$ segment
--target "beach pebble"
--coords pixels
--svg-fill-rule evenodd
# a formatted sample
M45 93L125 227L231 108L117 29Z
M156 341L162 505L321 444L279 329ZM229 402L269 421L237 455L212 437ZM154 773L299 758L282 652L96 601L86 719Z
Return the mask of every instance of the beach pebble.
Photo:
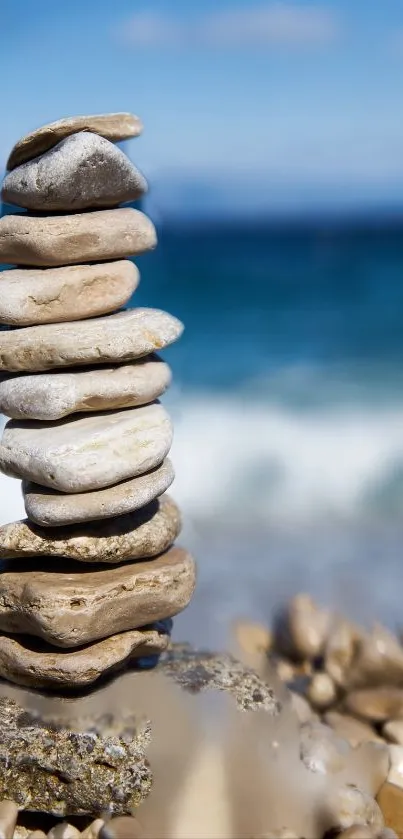
M96 207L107 207L138 200L147 190L147 183L145 179L119 147L97 134L89 132L79 132L64 139L48 152L19 166L7 174L4 179L1 194L3 202L19 206L32 211L55 212L73 212Z
M377 801L384 817L386 827L393 829L399 836L403 836L403 789L387 781L382 787L377 797Z
M378 685L403 686L403 650L396 636L381 625L376 624L370 633L362 635L357 644L351 668L347 674L346 683L346 688L351 689L357 687L373 687Z
M337 736L330 727L318 722L314 721L307 723L301 727L300 738L300 756L303 763L310 771L322 774L334 774L340 772L345 769L347 760L351 751L351 748L348 742Z
M268 628L262 624L245 621L237 621L234 626L234 631L236 639L242 651L252 655L257 654L264 654L268 653L272 645L273 639L272 634Z
M14 801L6 799L0 802L0 839L11 839L17 822L18 814L18 806Z
M403 788L403 746L395 744L389 744L390 767L388 777L388 781L402 788Z
M41 325L0 332L0 370L11 372L38 372L49 369L93 364L124 363L146 356L175 342L182 335L183 325L176 318L161 310L137 308L99 318L66 323Z
M141 406L152 402L164 393L171 381L170 367L153 355L129 363L111 367L107 366L84 371L80 368L62 372L40 373L27 376L10 376L0 382L0 412L13 419L34 419L44 421L54 421L74 413L90 413L99 411Z
M109 313L123 306L129 301L139 282L139 273L134 263L128 260L119 260L95 265L73 265L60 268L36 269L13 269L0 272L0 323L16 326L24 326L80 320Z
M159 656L169 646L169 635L153 629L127 631L113 635L95 643L86 645L84 649L75 650L71 652L61 650L49 645L41 644L37 650L31 640L23 635L0 635L0 675L12 683L37 689L46 688L74 689L86 687L94 683L102 676L121 666L143 658Z
M14 559L26 557L28 561L38 556L47 558L56 557L63 557L84 563L111 564L115 565L124 561L153 557L167 550L174 542L181 530L181 517L179 509L173 500L166 495L147 506L127 515L90 524L66 528L44 529L25 520L7 524L0 527L0 559Z
M167 490L174 480L174 470L171 462L167 459L162 464L151 471L107 488L91 492L66 494L28 482L23 482L23 493L26 512L31 521L45 527L50 527L77 524L84 522L103 520L127 514L145 507Z
M344 703L347 710L353 714L366 720L370 720L374 722L384 722L393 718L403 716L403 689L388 687L371 688L351 691L347 696Z
M336 711L328 711L324 716L324 720L335 732L338 736L348 741L353 748L364 742L373 741L381 741L381 739L369 724L363 722L354 717L347 714L342 714Z
M136 818L122 816L121 817L113 818L104 824L99 833L99 839L141 839L142 833L142 828Z
M133 208L126 207L113 209L59 216L29 216L25 214L7 215L0 219L0 262L11 264L45 267L62 266L92 262L117 260L153 249L157 244L156 232L153 224L147 216Z
M328 708L336 701L337 695L335 683L327 673L321 673L319 672L314 674L308 687L307 692L307 697L310 703L318 710L324 710Z
M398 719L396 720L390 720L383 726L382 731L384 737L388 742L396 744L403 746L403 719Z
M327 812L329 820L329 826L335 829L344 830L357 825L363 825L372 828L375 834L381 830L384 826L384 819L380 808L372 796L352 785L347 785L341 787L324 802L324 810Z
M195 585L195 567L193 559L185 550L173 548L155 559L141 562L128 562L121 565L93 570L79 569L73 561L58 562L57 569L51 573L44 563L38 563L33 571L33 561L13 561L3 565L0 577L0 630L9 633L27 633L41 638L56 647L75 648L118 633L143 627L156 621L172 617L184 609L190 601Z
M103 819L95 819L81 834L81 839L99 839L99 834L101 829L105 823Z
M378 835L369 827L365 825L360 824L356 824L338 834L338 839L377 839Z
M28 834L28 839L46 839L46 834L41 830L36 830ZM14 839L17 839L17 837L14 837Z
M132 114L123 112L107 114L78 116L66 118L44 125L24 136L14 145L7 162L7 170L10 171L21 164L45 152L56 145L66 137L81 131L87 131L95 133L113 142L117 142L141 135L143 127L139 118Z
M312 659L318 657L322 652L328 632L330 617L328 612L319 608L310 596L302 593L292 599L286 610L285 614L279 616L277 642L280 650L298 659Z
M79 839L80 833L78 829L74 826L66 822L58 824L49 831L47 835L48 839Z
M154 403L147 406L117 411L113 413L92 414L53 423L21 422L12 420L6 424L0 444L0 468L5 474L23 479L67 493L78 493L100 489L147 472L161 463L169 451L172 440L172 426L168 414L160 404Z
M338 618L333 622L327 638L324 653L324 663L326 671L338 686L344 687L349 669L353 661L357 644L361 635L360 631L351 623L343 619Z

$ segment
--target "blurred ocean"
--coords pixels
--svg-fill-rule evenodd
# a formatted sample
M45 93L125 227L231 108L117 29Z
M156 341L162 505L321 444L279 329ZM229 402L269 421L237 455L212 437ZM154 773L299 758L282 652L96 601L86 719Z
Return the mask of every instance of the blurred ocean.
M176 424L172 455L177 475L172 491L184 510L185 528L181 541L195 552L199 567L199 583L194 602L176 622L175 636L203 644L226 644L230 620L242 616L265 620L280 601L302 588L366 622L375 617L393 626L401 621L401 594L398 582L403 549L403 232L398 223L378 223L373 219L367 223L321 221L306 223L178 223L159 225L159 249L138 259L142 279L131 305L163 307L183 320L187 328L181 341L163 354L174 370L174 388L163 398ZM24 513L17 482L1 477L2 522Z

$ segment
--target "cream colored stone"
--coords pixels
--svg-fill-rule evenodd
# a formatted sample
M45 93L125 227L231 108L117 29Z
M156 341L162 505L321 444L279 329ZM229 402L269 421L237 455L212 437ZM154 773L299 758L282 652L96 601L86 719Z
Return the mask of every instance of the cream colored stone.
M403 716L403 689L392 687L378 687L351 691L347 696L345 700L345 706L348 711L361 718L375 722L385 722L389 719Z
M81 839L99 839L99 834L101 829L105 823L103 819L96 819L83 831L81 835Z
M101 829L99 835L99 839L140 839L143 835L143 831L141 826L137 819L127 816L120 816L107 821Z
M328 635L324 652L324 657L325 669L337 685L341 687L345 686L352 663L353 663L356 650L362 636L360 630L351 623L343 619L337 619L333 623Z
M68 215L39 217L22 214L4 216L0 221L0 262L12 264L45 267L61 266L106 260L115 260L134 255L153 249L156 245L156 231L150 219L139 211L128 207Z
M63 822L65 823L60 823L55 826L49 831L47 835L48 839L80 839L80 833L78 829L73 825L67 822Z
M278 642L280 649L293 656L303 659L312 659L320 655L325 644L330 623L330 616L328 612L319 608L310 596L303 594L299 594L291 600L284 618L283 625L280 629L280 635Z
M0 839L10 839L13 835L17 820L18 814L18 806L14 801L8 800L4 800L0 802Z
M129 259L95 265L66 266L62 268L38 269L14 269L0 272L0 323L16 326L22 326L80 320L109 313L125 305L129 300L139 282L139 271Z
M0 446L0 469L10 476L24 479L68 493L79 493L110 486L131 477L143 474L161 463L167 454L172 443L172 426L167 413L158 402L147 406L120 411L86 415L53 423L43 423L10 421L5 427Z
M272 646L272 635L269 629L265 626L261 624L245 621L237 621L234 625L234 631L236 639L243 652L250 654L267 654Z
M326 775L329 774L336 774L342 771L346 768L348 759L351 752L351 747L346 741L336 735L331 728L319 722L313 721L309 721L301 727L300 744L300 752L301 758L304 764L310 771Z
M354 657L345 675L345 685L348 690L357 687L373 687L377 685L385 685L403 687L403 650L396 636L380 624L375 624L371 632L364 634L357 640Z
M0 637L0 675L9 681L19 685L37 689L44 688L81 688L92 684L102 676L136 659L159 654L167 648L170 636L153 629L128 631L113 635L105 639L73 651L62 651L45 644L37 644L28 638L5 635Z
M117 564L124 561L152 557L168 549L179 535L181 528L180 512L176 504L167 495L136 511L120 517L69 528L43 529L26 520L12 523L0 527L0 559L33 558L38 556L49 557L63 557L87 563Z
M174 317L160 310L138 308L103 317L67 323L50 324L0 332L0 370L11 372L40 372L48 369L95 364L128 362L147 355L176 341L182 333L183 325Z
M388 777L388 781L402 788L403 790L403 746L395 744L389 744L388 749L389 749L390 767Z
M397 719L395 720L389 720L383 727L382 731L383 735L388 742L396 744L403 746L403 719Z
M114 634L142 627L153 622L174 616L189 604L195 585L195 565L190 555L181 549L172 548L155 559L88 571L68 561L58 563L58 570L53 570L52 563L16 560L6 564L0 576L0 630L10 633L25 633L37 636L58 647L77 647Z
M171 462L167 459L159 466L143 475L104 489L91 492L71 494L60 493L36 484L23 483L23 491L26 513L31 521L44 527L56 527L106 519L127 514L147 505L167 490L174 480L174 470Z
M119 204L138 200L147 190L147 181L126 155L118 147L99 135L91 132L79 132L61 140L54 148L38 157L21 165L6 175L2 188L2 200L7 203L19 206L32 211L51 212L74 212L97 207L112 207Z
M372 828L375 834L384 827L384 820L381 810L375 800L367 793L353 786L343 786L330 796L327 802L324 802L324 812L329 812L329 827L346 830L354 825L364 825Z
M323 710L328 708L336 701L337 695L335 683L327 673L316 672L313 676L307 690L307 697L312 706L318 710Z
M45 152L56 145L64 138L80 131L88 131L96 133L112 142L116 142L138 136L142 133L143 127L139 118L129 113L112 113L110 114L77 116L62 119L43 126L22 137L14 146L7 161L7 170L10 171L21 164Z
M0 384L0 412L14 419L35 419L45 421L54 421L74 413L92 412L140 406L150 403L163 394L171 382L171 372L169 366L154 356L146 356L145 358L126 364L110 367L102 366L85 370L79 369L30 375L7 377Z
M328 711L324 716L324 720L335 732L338 736L348 741L353 748L365 742L372 741L379 742L380 738L372 728L368 724L361 721L352 716L334 711Z

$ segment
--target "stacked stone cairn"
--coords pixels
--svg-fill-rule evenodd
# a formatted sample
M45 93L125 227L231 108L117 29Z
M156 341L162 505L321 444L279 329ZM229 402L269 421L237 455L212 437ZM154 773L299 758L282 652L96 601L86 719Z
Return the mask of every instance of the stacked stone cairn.
M147 182L116 143L142 133L140 120L128 113L62 119L20 139L10 154L1 200L29 211L5 215L0 221L0 261L6 265L0 276L0 399L0 412L9 417L0 445L0 469L8 476L22 479L27 519L0 527L0 676L22 686L61 690L87 687L104 675L134 661L147 664L168 647L171 618L188 605L195 585L194 561L186 551L173 546L181 528L180 511L165 492L173 481L173 468L167 457L173 437L170 419L158 399L170 384L171 370L155 353L178 339L184 327L177 319L162 311L145 308L124 309L139 281L139 272L130 258L156 246L156 230L147 215L125 204L138 200L147 190Z

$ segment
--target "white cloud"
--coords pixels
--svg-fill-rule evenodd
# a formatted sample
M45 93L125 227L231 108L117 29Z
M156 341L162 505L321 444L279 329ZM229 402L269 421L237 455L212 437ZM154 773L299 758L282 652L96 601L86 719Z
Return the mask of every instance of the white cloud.
M331 11L324 6L318 5L301 5L285 2L268 2L264 5L253 6L201 15L194 21L190 22L158 13L139 12L133 15L119 27L117 34L120 41L133 47L212 46L219 48L281 46L294 48L327 44L336 38L340 30L339 21Z

